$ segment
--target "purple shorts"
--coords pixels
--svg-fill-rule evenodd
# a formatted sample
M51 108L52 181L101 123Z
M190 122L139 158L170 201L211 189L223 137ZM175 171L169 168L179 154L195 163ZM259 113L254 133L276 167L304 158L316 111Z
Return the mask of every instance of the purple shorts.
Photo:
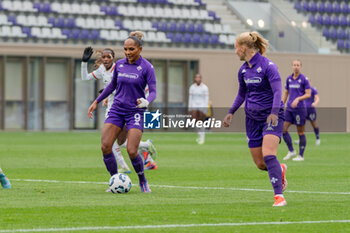
M318 118L317 117L316 109L312 107L308 107L310 108L307 108L307 114L306 119L310 121L314 121Z
M263 137L266 135L270 134L278 136L281 140L281 138L283 132L283 128L284 120L280 118L278 120L278 124L275 126L268 124L264 121L257 121L250 118L246 117L246 132L248 143L248 147L251 148L262 147Z
M110 111L104 123L110 123L119 127L122 129L123 129L125 124L126 126L127 131L128 131L132 128L136 128L141 130L142 132L143 130L143 111L126 113L111 113L111 111Z
M296 109L293 111L291 111L287 109L285 112L285 121L293 124L298 126L302 126L305 125L306 121L306 109L304 108L299 108L301 109Z

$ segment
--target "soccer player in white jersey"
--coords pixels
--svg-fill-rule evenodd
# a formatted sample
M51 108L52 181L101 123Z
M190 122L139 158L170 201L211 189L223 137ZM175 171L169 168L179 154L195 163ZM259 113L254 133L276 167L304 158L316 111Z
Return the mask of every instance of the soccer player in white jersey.
M188 102L189 113L191 114L192 118L199 120L204 121L208 112L209 100L209 91L207 86L202 82L202 78L200 74L196 74L195 78L194 79L194 83L190 86L189 93L189 104ZM204 144L205 140L205 127L203 127L198 130L198 137L196 140L198 144Z
M95 61L95 68L97 69L90 73L88 73L87 68L87 64L89 60L93 53L93 49L91 47L87 47L84 51L82 59L81 68L81 74L82 80L102 80L105 88L111 81L113 77L113 73L115 65L114 61L115 57L115 54L113 50L108 48L104 49L101 53L101 58ZM112 149L118 163L121 167L118 172L125 173L130 173L130 169L126 163L121 153L120 146L126 146L126 132L118 137L118 143L114 142ZM154 161L149 155L156 156L156 150L151 140L147 140L146 142L141 141L139 147L143 154L145 159L146 169L154 169L157 167ZM108 113L113 103L115 91L110 96L103 101L103 106L107 106L105 114L106 119L108 117Z
M2 188L6 189L10 189L11 188L11 184L9 180L3 172L1 168L0 169L0 181Z

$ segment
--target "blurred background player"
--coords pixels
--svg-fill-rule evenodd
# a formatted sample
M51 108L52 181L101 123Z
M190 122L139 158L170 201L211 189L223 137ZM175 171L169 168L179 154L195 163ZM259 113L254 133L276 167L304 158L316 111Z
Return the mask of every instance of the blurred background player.
M101 94L91 105L88 110L88 116L92 119L92 114L95 110L98 104L115 91L116 91L113 103L106 119L102 130L101 145L105 165L111 176L118 173L117 163L112 148L113 144L120 134L125 125L127 132L127 151L132 164L139 178L141 192L150 193L151 191L144 173L144 166L142 158L138 153L138 148L142 137L143 129L143 112L156 97L156 79L153 65L141 56L143 41L143 32L136 31L130 33L128 38L124 42L124 50L125 58L121 59L116 62L112 81L104 90ZM149 96L145 100L145 90L147 84L149 88Z
M306 109L306 105L304 100L310 98L311 92L310 85L307 77L300 73L301 68L302 64L300 60L296 59L292 63L293 74L287 77L284 94L282 99L285 104L288 98L287 107L285 111L285 119L283 133L283 138L286 143L289 150L287 154L284 158L284 160L288 160L294 156L293 161L304 161L304 153L306 145L305 126L307 110ZM296 152L293 147L292 140L288 130L291 124L296 124L297 130L299 137L299 155L296 156Z
M87 47L84 51L82 59L81 68L81 74L82 80L102 80L105 87L110 83L113 77L113 72L115 63L113 62L115 58L115 54L113 50L109 48L107 48L99 52L101 56L95 62L94 67L97 69L90 73L88 73L87 69L87 65L90 58L93 53L93 49L91 47ZM130 169L126 163L123 157L120 149L120 145L126 144L126 129L124 129L124 133L120 134L118 141L119 145L115 142L113 145L112 149L117 160L117 162L120 166L119 172L124 173L130 173ZM146 142L141 141L139 147L143 150L142 155L143 153L146 163L147 169L154 169L158 166L156 164L150 156L156 156L156 150L151 140L147 140ZM105 113L105 117L107 118L110 109L113 103L115 92L114 92L105 99L104 99L102 103L103 106L107 106ZM104 91L102 89L100 92Z
M319 98L318 92L316 88L311 86L310 86L311 88L311 97L305 100L305 102L307 110L307 114L306 119L309 120L314 130L314 131L316 138L315 144L318 146L319 146L321 142L320 139L320 135L319 128L317 125L317 121L316 123L317 117L316 107L318 104L320 99ZM299 140L295 140L295 144L299 144ZM310 84L311 85L311 83L309 79Z
M280 76L276 65L264 56L262 56L265 52L268 45L267 41L256 32L245 32L238 36L235 43L236 53L241 61L246 61L238 71L239 88L238 93L234 102L224 120L224 126L229 127L232 121L233 115L240 106L245 102L246 123L246 130L250 152L257 167L262 170L268 171L269 177L275 193L274 197L275 201L273 206L285 206L287 203L282 193L286 189L287 183L285 174L287 167L285 164L280 164L276 156L279 143L280 143L283 129L283 120L284 116L283 111L284 106L281 100L282 94L282 85Z
M208 112L209 100L209 91L207 86L202 82L202 78L200 74L196 74L194 79L194 83L190 86L189 91L189 102L188 104L189 112L194 119L204 121ZM205 140L205 127L201 127L203 128L198 129L198 137L196 140L198 144L204 144Z
M0 169L0 181L2 188L9 189L11 188L11 184L9 180L3 172L1 168Z

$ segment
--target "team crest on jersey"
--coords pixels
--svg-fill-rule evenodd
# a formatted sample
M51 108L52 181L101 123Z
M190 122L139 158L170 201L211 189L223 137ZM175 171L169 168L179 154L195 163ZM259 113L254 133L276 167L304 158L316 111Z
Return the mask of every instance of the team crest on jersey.
M263 70L262 69L261 67L258 67L256 71L259 73Z
M274 63L270 61L269 64L270 65L274 65Z
M123 66L123 64L120 64L119 67L122 68Z
M299 78L298 82L301 83L301 80Z
M291 82L293 80L289 79L288 82Z
M246 69L243 69L241 73L244 74L242 73L246 73Z
M138 71L142 70L142 68L143 67L139 66L137 68Z

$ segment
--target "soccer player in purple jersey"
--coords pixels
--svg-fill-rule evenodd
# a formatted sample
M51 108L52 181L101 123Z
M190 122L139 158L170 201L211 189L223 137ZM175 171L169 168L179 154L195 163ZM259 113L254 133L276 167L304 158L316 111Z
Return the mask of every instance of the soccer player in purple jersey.
M309 120L314 130L315 136L316 136L316 140L315 144L318 146L319 146L321 142L320 139L319 128L317 125L317 121L316 123L317 117L316 107L318 104L320 99L316 88L311 86L311 97L305 100L306 105L307 109L307 115L306 119Z
M286 143L289 150L287 154L284 158L284 160L287 160L294 156L293 161L304 161L304 153L306 145L305 127L306 117L307 112L305 102L306 99L310 98L311 92L310 85L307 77L300 73L302 65L301 61L297 59L292 62L293 74L287 77L284 94L282 99L285 104L288 98L287 107L285 113L285 119L283 133L283 138ZM299 137L299 155L296 156L296 152L293 147L292 140L288 130L291 124L296 124L297 130Z
M285 206L287 203L283 195L283 192L287 185L285 174L287 167L285 164L280 164L276 156L279 144L281 140L284 119L283 110L284 105L281 100L282 94L282 88L281 79L276 65L266 57L262 56L268 46L267 41L256 32L245 32L238 36L235 43L236 53L241 61L245 61L238 72L239 88L237 96L224 120L224 126L227 127L231 124L233 115L240 106L245 102L246 124L246 131L250 152L257 167L262 170L268 171L269 177L275 193L273 206Z
M87 63L93 53L93 49L91 47L87 47L84 51L82 58L81 69L81 74L82 80L103 80L103 86L106 87L111 81L113 77L115 53L112 49L108 48L103 49L101 52L98 51L101 55L99 59L96 60L94 65L96 69L92 72L88 74L87 67ZM130 170L124 159L120 148L126 144L126 130L124 126L123 132L119 135L118 139L118 143L114 143L112 148L113 152L116 157L117 162L120 167L118 172L126 173L130 173ZM156 150L152 142L149 138L146 142L141 141L139 147L141 153L146 155L145 158L146 169L153 169L157 167L156 163L151 158L156 156ZM114 91L109 97L102 101L102 105L107 107L105 113L105 117L107 118L110 109L112 105L114 96Z
M127 131L127 150L132 164L135 170L138 175L141 192L150 193L150 189L144 173L143 161L141 157L138 153L138 148L143 132L143 112L156 97L156 79L154 69L151 63L141 56L143 40L143 33L138 31L130 33L128 38L124 41L124 53L126 58L118 60L115 66L113 78L111 82L89 108L88 113L89 118L92 118L92 114L100 102L111 94L115 90L116 92L112 106L105 121L102 131L101 144L101 148L103 155L105 165L111 176L118 173L117 163L112 150L112 146L114 142L118 137L125 124ZM145 100L145 88L147 84L149 88L149 96Z

